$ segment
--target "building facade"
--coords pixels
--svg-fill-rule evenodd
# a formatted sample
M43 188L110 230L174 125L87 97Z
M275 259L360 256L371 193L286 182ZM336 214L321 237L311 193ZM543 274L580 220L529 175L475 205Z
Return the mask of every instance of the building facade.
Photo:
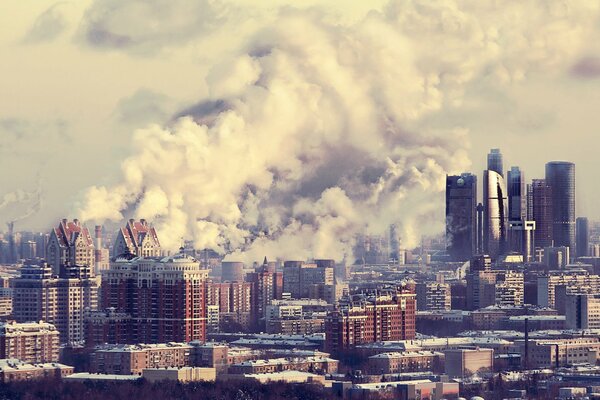
M59 358L59 333L54 325L44 322L35 322L19 323L12 321L10 322L0 323L0 359L16 359L28 363L45 363L58 362Z
M575 254L575 225L576 221L575 214L575 164L569 162L555 161L546 164L546 182L552 189L553 245L557 247L562 246L569 247L572 254Z
M84 323L84 318L87 311L97 309L98 283L96 279L91 276L91 267L83 267L75 266L67 268L62 268L61 274L57 277L53 274L53 270L48 265L23 266L20 271L21 275L13 280L13 317L18 322L44 321L54 325L60 333L60 342L67 344L80 344L85 340Z
M483 202L484 210L483 233L483 249L485 253L490 255L494 259L505 252L507 237L508 220L507 197L506 189L503 176L495 171L489 169L484 171L483 180Z
M446 247L450 256L453 261L465 261L471 258L477 251L477 178L474 174L464 173L459 176L446 176Z
M383 295L377 294L352 300L347 303L328 313L325 326L326 332L326 349L331 352L348 349L361 344L374 342L413 339L415 335L416 307L416 296L414 292L404 291Z
M201 269L200 264L197 260L182 253L160 259L151 259L138 257L118 258L111 264L111 268L102 272L102 310L111 309L119 313L127 314L130 318L122 320L128 333L128 343L148 343L204 341L206 333L206 296L205 292L208 270ZM110 333L99 343L109 343L110 339L119 335ZM103 331L104 327L95 326L96 331Z

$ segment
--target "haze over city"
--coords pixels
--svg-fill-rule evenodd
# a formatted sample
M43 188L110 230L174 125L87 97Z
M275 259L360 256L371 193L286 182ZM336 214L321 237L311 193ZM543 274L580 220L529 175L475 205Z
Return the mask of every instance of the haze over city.
M233 1L102 1L70 2L12 1L0 18L0 51L4 72L0 78L0 153L2 196L0 220L19 220L19 228L45 230L64 215L87 221L120 223L129 217L148 218L164 233L163 244L174 251L183 238L220 252L245 252L244 257L260 259L261 255L344 258L356 233L384 234L391 222L397 225L405 247L417 246L422 235L443 233L444 175L470 171L479 175L485 167L485 154L491 146L503 148L506 166L519 165L529 179L543 176L544 164L551 159L577 162L577 214L599 219L600 213L591 200L600 194L594 179L599 75L600 77L598 5L592 2L508 2L500 7L495 2L401 1L349 2L345 1L271 2Z
M583 0L3 0L0 15L0 387L0 399L31 400L213 399L258 400L455 400L600 399L600 219L598 169L600 110L600 1Z

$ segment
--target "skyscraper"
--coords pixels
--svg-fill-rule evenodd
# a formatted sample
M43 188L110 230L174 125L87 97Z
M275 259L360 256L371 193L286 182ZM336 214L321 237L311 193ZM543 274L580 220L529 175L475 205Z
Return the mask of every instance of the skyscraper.
M552 210L553 236L554 246L558 247L563 246L568 246L573 254L575 249L575 164L570 162L554 161L546 164L546 183L552 188Z
M527 219L527 200L525 178L523 173L519 167L514 167L513 165L507 175L508 205L509 212L508 221L519 221Z
M500 149L491 149L487 157L487 169L493 171L497 172L500 176L504 177L503 168L503 158Z
M506 205L507 201L505 184L502 176L497 171L488 169L484 171L483 202L484 207L483 240L484 244L483 248L484 252L495 258L504 252L507 238L507 209Z
M576 257L584 257L588 255L589 239L589 227L588 218L584 217L580 217L576 219Z
M477 252L477 216L476 212L477 202L477 177L469 173L464 173L459 176L447 176L446 181L446 232L447 250L452 260L457 261L465 261L470 259L473 254Z
M552 246L553 229L552 212L552 190L547 184L545 179L533 179L531 184L528 187L528 220L535 221L534 241L536 248L543 248Z

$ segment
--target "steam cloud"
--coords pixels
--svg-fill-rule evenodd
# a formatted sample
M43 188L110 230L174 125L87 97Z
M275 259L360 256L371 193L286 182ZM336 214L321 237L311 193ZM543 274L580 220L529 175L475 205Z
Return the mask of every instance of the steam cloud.
M277 21L256 34L244 53L215 67L207 79L211 96L167 127L153 125L135 132L132 145L133 153L122 163L123 181L111 187L92 187L86 192L79 214L83 220L121 220L129 215L154 221L165 248L178 248L181 237L194 238L196 247L234 253L231 258L257 260L264 256L292 258L320 257L345 258L357 232L386 233L390 224L395 223L405 246L416 245L422 233L442 231L443 217L440 213L446 173L457 173L469 169L467 132L459 127L433 128L426 118L449 108L461 106L467 86L483 81L490 85L505 85L551 67L556 68L576 51L586 30L584 24L593 22L587 5L541 1L509 2L498 7L495 2L425 1L391 1L383 13L374 12L354 26L336 25L315 11L283 10Z

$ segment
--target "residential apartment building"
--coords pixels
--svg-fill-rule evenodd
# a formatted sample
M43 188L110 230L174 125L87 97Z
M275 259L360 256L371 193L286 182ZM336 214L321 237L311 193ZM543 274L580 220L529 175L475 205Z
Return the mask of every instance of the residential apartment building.
M387 341L411 339L415 337L416 300L414 291L399 291L388 294L378 294L356 298L328 313L326 320L326 347L329 352L351 348L359 344L381 341Z
M54 325L60 333L60 342L67 344L80 344L85 340L84 324L85 312L97 309L98 283L92 276L91 267L85 266L63 266L58 277L53 274L53 270L48 266L27 265L20 269L21 275L13 280L13 317L18 322L44 321Z
M57 362L59 359L59 333L54 325L44 322L36 322L18 323L14 321L0 323L0 359L16 359L28 363L44 363Z

